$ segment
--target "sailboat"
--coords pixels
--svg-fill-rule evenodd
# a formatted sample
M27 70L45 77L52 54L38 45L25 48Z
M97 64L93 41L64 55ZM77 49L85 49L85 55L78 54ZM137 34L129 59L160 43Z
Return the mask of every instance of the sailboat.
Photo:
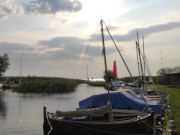
M130 89L135 92L137 94L142 94L150 100L156 102L160 102L160 104L164 105L166 103L166 99L167 93L166 93L163 91L158 91L156 86L151 75L150 69L146 57L144 49L144 38L142 35L143 45L143 51L141 52L139 41L138 31L137 34L136 48L137 58L137 63L138 67L139 79L133 82L135 84L139 87L138 88L136 87ZM145 73L146 69L149 76L149 81L146 81L146 77ZM153 87L151 87L147 86L147 82L149 82L153 84ZM144 86L141 86L142 85Z
M44 107L44 128L47 128L48 126L52 127L55 134L69 135L73 134L82 135L103 135L124 134L151 134L155 131L153 130L154 120L154 112L144 113L143 112L136 114L127 114L119 113L118 111L114 111L112 106L110 90L108 88L108 93L104 96L108 99L106 104L102 106L95 107L91 106L91 108L85 109L80 109L73 111L57 111L54 113L46 112L46 107ZM105 49L104 36L103 27L104 21L102 20L100 21L101 29L102 42L103 50L104 60L106 75L107 73L106 51ZM108 78L107 76L106 80L108 84Z

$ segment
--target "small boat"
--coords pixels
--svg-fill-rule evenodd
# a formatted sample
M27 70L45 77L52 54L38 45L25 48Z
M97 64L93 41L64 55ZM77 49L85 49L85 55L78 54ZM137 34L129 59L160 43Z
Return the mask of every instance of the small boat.
M114 91L121 88L125 88L125 85L123 81L122 81L114 80L116 81L112 81L110 84L110 90Z
M12 86L11 82L9 78L8 77L4 83L3 82L2 88L3 90L7 90L12 88Z
M98 100L99 99L98 97L96 102L99 103L99 106L93 106L93 105L88 108L80 108L74 111L57 111L54 113L46 112L46 107L44 107L44 128L49 126L52 127L55 134L70 135L74 134L81 135L101 135L134 134L153 134L153 132L157 131L153 128L154 124L154 112L150 111L147 113L143 111L139 113L125 113L123 109L113 110L114 103L113 105L111 97L112 96L108 88L108 93L105 94L106 98L105 104L101 104L101 100ZM106 56L104 40L103 25L104 23L102 19L100 23L101 27L102 40L105 68L106 74L107 74ZM109 83L108 78L106 75L106 82ZM148 105L144 107L147 109L150 107ZM115 103L119 103L118 101L114 101ZM132 111L127 109L128 111L130 112ZM90 103L89 100L87 104ZM92 97L90 100L93 99Z
M2 89L5 90L11 89L11 85L7 84L3 84Z
M139 116L134 116L130 115L125 117L124 115L120 114L113 114L113 121L109 121L107 115L111 109L111 107L105 106L102 107L93 109L81 110L74 111L68 112L63 112L49 113L48 111L47 116L48 120L52 127L55 134L70 135L74 134L83 135L103 135L124 134L152 134L153 132L153 125L154 117L153 113Z
M144 47L144 38L142 35L143 45L143 51L141 51L139 43L139 39L138 32L137 33L136 50L137 55L137 59L138 69L139 77L136 81L134 80L133 79L133 84L130 86L132 86L131 90L135 92L137 94L145 95L143 96L145 97L152 101L156 102L160 102L161 105L166 105L167 99L167 93L164 91L159 91L155 85L155 84L151 75L151 74L148 62L146 58ZM146 85L150 83L154 84L153 85L153 87L148 87L150 86ZM148 73L149 79L147 79L146 72ZM147 81L148 80L150 81Z

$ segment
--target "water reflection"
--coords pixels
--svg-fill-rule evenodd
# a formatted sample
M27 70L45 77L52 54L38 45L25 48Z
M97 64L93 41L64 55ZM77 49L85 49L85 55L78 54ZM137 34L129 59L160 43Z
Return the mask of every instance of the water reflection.
M96 87L90 86L86 84L80 84L74 93L67 94L61 95L56 95L56 100L60 102L60 104L58 106L58 110L68 111L72 110L76 110L79 106L78 102L92 95L107 92L103 87ZM45 127L47 128L43 128L44 134L45 135L58 135L60 134L55 134L52 128L51 130L50 127ZM53 110L47 107L49 113L50 112L54 112L57 110L53 111L49 111L49 110Z
M44 129L44 135L58 135L54 133L53 129L51 130ZM61 135L62 135L62 134L61 133Z
M36 135L47 135L48 131L44 132L43 129L43 106L46 106L48 112L55 112L57 109L65 111L74 110L79 107L79 101L94 94L105 92L104 88L100 87L92 87L85 84L80 84L77 88L75 92L67 94L36 94L38 93L32 94L23 94L10 91L12 90L0 91L0 134L5 135L5 134L12 135L16 134L21 135L27 134ZM53 130L50 135L54 135Z
M4 95L3 90L0 90L0 117L1 117L5 118L7 115L7 109L6 105L4 101Z

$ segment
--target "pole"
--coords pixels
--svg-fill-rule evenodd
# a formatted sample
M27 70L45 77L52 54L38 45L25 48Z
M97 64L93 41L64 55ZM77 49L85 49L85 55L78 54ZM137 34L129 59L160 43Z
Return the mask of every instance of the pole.
M104 38L103 24L103 20L102 19L100 23L101 25L101 33L102 41L103 51L104 59L105 69L106 79L106 83L108 90L108 104L112 105L111 104L110 93L108 85L109 81L108 79L107 68L106 55L105 47ZM112 113L112 109L111 112L109 114L109 121L112 121L113 120Z
M143 42L143 57L145 57L145 53L144 44L144 36L142 36ZM145 71L145 60L143 58L144 62L144 80L146 80Z
M154 116L154 124L153 135L156 135L156 116Z
M136 40L136 47L137 59L138 69L139 77L140 79L140 70L139 63L138 50L138 44Z
M87 82L89 80L88 71L88 64L87 67Z

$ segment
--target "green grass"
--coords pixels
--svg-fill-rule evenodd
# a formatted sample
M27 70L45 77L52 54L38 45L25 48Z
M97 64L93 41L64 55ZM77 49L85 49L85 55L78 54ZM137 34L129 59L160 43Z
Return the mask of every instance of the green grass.
M163 90L167 91L170 96L170 103L172 110L173 114L174 122L176 128L175 128L179 135L180 133L180 88L170 88L166 86L160 85L156 85L159 90Z
M81 80L71 79L60 78L42 77L25 77L23 78L22 79L22 83L19 85L13 88L13 91L17 92L26 93L62 93L73 92L77 86L79 84L85 82Z

